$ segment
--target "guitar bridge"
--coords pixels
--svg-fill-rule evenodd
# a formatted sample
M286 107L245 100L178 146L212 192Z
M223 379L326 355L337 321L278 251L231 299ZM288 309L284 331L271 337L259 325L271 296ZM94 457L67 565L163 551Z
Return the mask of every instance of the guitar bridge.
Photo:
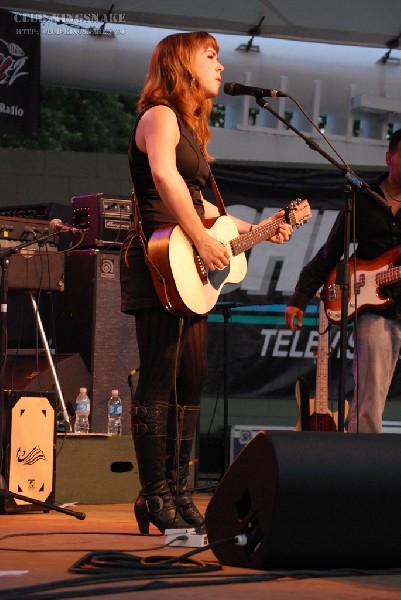
M195 247L194 246L193 251L194 260L197 272L201 281L203 285L206 285L208 281L207 273L204 264Z

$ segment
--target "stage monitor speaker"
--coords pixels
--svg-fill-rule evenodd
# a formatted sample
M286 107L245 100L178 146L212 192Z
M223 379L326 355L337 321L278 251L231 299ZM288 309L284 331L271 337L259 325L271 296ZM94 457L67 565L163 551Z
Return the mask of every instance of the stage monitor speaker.
M5 412L5 425L3 437L3 458L2 471L8 491L27 497L33 501L29 502L7 496L0 496L0 512L5 513L13 513L40 510L33 500L54 503L55 495L55 477L56 459L55 455L56 433L55 423L56 417L56 395L52 392L30 392L13 390L5 392L4 408Z
M65 291L58 297L57 324L57 344L59 352L79 352L92 377L92 385L89 389L91 400L91 432L96 433L107 433L108 406L107 402L112 389L118 389L123 403L123 434L130 435L130 415L131 401L128 374L139 367L139 360L135 328L135 318L121 312L121 303L119 271L120 253L90 249L67 252L65 263ZM81 383L76 380L76 393Z
M42 352L38 356L32 355L10 356L6 359L5 380L5 389L12 389L25 390L41 394L45 390L56 391L56 385L50 365L47 358ZM90 389L91 383L91 376L81 356L77 353L73 354L57 354L52 357L53 364L63 396L63 398L66 404L70 403L74 404L78 391L76 386L82 386Z
M209 504L206 513L206 529L210 543L244 534L248 537L245 546L231 544L216 546L213 551L222 564L240 567L260 569L377 568L401 567L401 437L396 434L355 434L307 432L273 431L258 433L241 452L224 475Z

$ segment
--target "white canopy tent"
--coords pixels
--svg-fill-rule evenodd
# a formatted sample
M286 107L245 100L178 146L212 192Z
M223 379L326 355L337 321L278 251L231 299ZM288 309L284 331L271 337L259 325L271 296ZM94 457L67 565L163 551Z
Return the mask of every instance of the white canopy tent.
M201 29L218 33L243 34L245 44L254 36L310 41L389 48L398 48L401 29L401 3L390 0L301 0L247 0L243 2L232 0L150 0L15 0L2 2L2 7L10 10L64 17L68 15L84 15L88 20L99 14L99 22L108 19L112 22L119 22L172 29Z

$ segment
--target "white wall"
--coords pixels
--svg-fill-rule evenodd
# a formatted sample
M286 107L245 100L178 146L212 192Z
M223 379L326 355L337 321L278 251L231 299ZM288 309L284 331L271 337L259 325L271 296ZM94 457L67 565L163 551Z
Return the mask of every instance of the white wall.
M293 124L308 137L315 131L304 115L303 110L316 125L321 114L327 117L326 133L342 157L351 164L361 166L382 166L388 122L394 123L394 128L401 128L401 66L392 62L385 64L378 62L383 55L383 49L322 44L263 38L254 40L261 52L244 52L237 49L244 41L244 37L218 34L221 61L225 67L223 82L234 81L260 87L279 89L286 92L293 98L271 98L268 105L283 116L286 110L294 113ZM42 26L42 83L52 85L138 94L143 84L150 55L157 42L171 31L154 28L129 26L115 27L116 37L89 36L85 31L47 23ZM262 109L254 126L248 124L248 108L257 106L252 97L229 97L221 90L216 102L226 104L226 129L237 130L234 145L232 135L217 130L212 150L219 159L244 162L283 162L325 164L325 160L305 147L304 143L294 143L294 134L288 132L278 119ZM355 138L352 132L355 119L361 120L360 138ZM238 134L238 128L253 135ZM317 133L317 140L327 150Z

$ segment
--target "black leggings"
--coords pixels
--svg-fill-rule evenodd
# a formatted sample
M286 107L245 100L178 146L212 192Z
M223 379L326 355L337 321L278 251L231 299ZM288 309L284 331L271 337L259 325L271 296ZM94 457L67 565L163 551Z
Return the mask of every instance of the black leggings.
M177 404L184 406L199 406L203 386L207 373L207 346L206 342L207 320L204 316L183 317L181 339L179 339L180 319L168 313L163 307L138 310L136 314L136 332L139 351L140 368L137 388L135 392L135 400L141 405L145 403L175 403L174 385L176 380Z

